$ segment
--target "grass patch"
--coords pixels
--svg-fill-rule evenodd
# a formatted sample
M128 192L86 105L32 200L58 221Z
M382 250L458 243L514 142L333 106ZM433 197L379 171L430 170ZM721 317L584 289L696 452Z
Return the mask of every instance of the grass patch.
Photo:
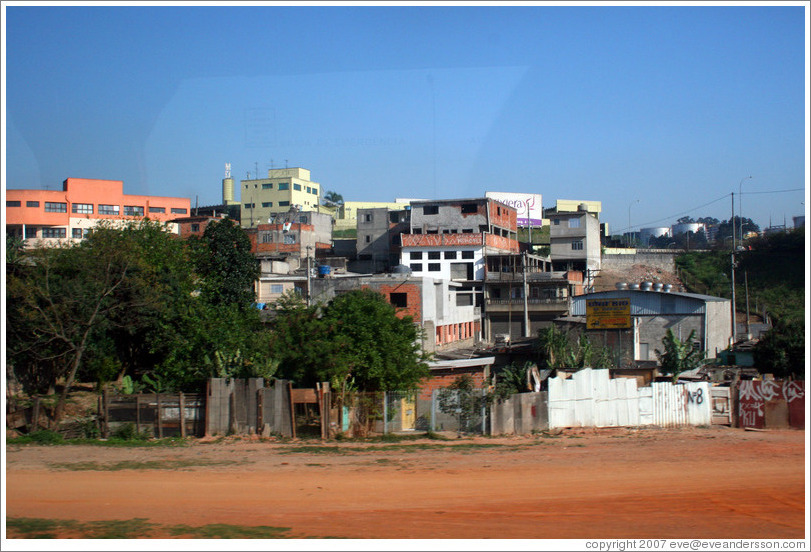
M9 445L85 445L107 447L117 447L134 448L143 447L147 448L154 447L179 447L188 446L191 442L190 438L171 437L160 439L141 440L137 439L124 439L112 438L105 440L83 438L73 439L64 439L61 434L48 430L43 430L26 435L10 438L5 441Z
M93 539L120 539L153 538L167 533L173 537L207 539L267 539L290 538L290 528L265 526L242 526L223 524L210 524L201 526L175 525L164 526L149 522L143 518L136 518L128 520L111 520L84 522L73 520L59 520L35 518L7 518L7 527L11 538L41 539L64 538Z
M201 466L209 466L216 465L233 464L233 462L197 460L157 460L153 461L122 461L114 463L103 464L91 461L87 462L59 463L51 463L50 467L55 469L71 471L111 471L134 470L173 470Z
M464 451L473 451L483 449L498 449L506 451L519 450L532 445L527 444L515 445L509 444L481 443L442 444L434 443L420 443L416 444L397 444L363 447L320 445L307 445L288 447L278 452L282 454L357 454L394 451L401 452L419 452L428 450L453 452Z

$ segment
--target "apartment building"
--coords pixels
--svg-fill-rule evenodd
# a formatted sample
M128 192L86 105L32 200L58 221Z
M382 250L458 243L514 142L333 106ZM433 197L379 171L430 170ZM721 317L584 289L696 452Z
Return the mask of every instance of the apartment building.
M314 257L317 250L331 249L332 219L329 215L312 211L300 212L294 209L287 212L274 215L274 223L262 223L246 230L252 244L252 252L258 257L273 256L305 258Z
M180 216L188 216L190 211L190 199L186 198L124 194L122 181L78 178L67 178L59 190L7 189L6 194L6 223L7 233L23 237L28 245L35 243L55 244L80 240L101 220L127 221L146 218L167 223Z
M588 205L584 203L580 205L576 211L566 211L548 210L546 214L550 222L550 255L554 270L579 270L590 274L601 267L600 224L596 214L589 211Z
M385 209L393 211L400 211L409 208L409 200L404 200L398 199L393 202L376 202L354 201L346 201L339 206L335 207L334 215L336 231L342 231L355 229L359 220L359 212L371 209Z
M318 211L321 185L310 180L310 171L303 168L287 168L283 169L269 169L267 178L240 180L241 227L246 228L254 228L261 224L273 223L275 214L286 213L293 207L298 206L299 211Z
M386 208L358 209L357 226L356 259L353 263L352 268L356 272L377 273L387 272L399 263L402 243L401 235L410 232L410 208L397 210Z

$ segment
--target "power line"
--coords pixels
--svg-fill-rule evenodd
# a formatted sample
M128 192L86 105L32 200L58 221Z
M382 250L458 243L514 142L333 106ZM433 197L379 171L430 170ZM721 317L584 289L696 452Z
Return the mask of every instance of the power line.
M804 191L806 188L797 188L793 189L780 190L766 191L746 192L742 192L741 195L765 194L778 193L787 192L800 191Z

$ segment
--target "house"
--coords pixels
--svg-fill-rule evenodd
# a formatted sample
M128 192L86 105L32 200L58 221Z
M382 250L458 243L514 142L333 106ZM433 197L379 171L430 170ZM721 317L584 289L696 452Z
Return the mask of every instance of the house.
M412 202L409 232L401 235L401 251L400 264L408 266L415 276L453 281L459 284L455 289L455 305L483 307L484 301L485 258L489 255L519 253L519 244L517 238L517 211L491 198L462 199Z
M498 335L506 335L511 343L517 338L535 337L541 328L551 325L555 319L568 314L572 297L584 293L583 272L571 270L552 271L552 262L547 258L524 253L515 254L487 255L485 273L484 332L486 341L493 342Z
M327 250L331 248L332 222L330 215L313 211L303 212L293 208L283 213L277 213L269 216L270 222L255 225L246 230L252 244L252 252L259 258L275 256L279 258L296 257L300 260L314 257L317 250Z
M83 239L89 230L103 220L122 222L147 219L168 223L180 215L188 215L190 210L190 200L186 198L124 194L123 181L76 178L68 178L63 182L61 190L7 189L6 194L6 226L8 234L23 237L29 246L35 242L43 244L59 244ZM171 230L176 231L174 224Z
M652 282L643 282L638 289L624 289L623 284L618 284L619 289L581 295L572 298L570 316L559 319L555 322L578 332L585 332L594 344L608 347L614 351L617 368L649 364L657 361L656 350L663 350L662 340L669 328L678 339L685 340L695 329L694 346L707 352L707 358L714 358L728 346L732 334L730 300L718 297L688 293L664 291L665 287L653 286Z
M368 273L379 273L386 272L400 263L401 249L401 235L409 232L410 224L410 208L395 210L388 208L366 208L357 210L357 222L356 261L351 265L352 271Z
M586 273L586 282L590 286L593 272L600 270L601 260L600 224L596 214L590 211L588 203L582 203L575 211L554 209L546 211L546 215L550 222L550 257L552 261L554 270L578 270Z

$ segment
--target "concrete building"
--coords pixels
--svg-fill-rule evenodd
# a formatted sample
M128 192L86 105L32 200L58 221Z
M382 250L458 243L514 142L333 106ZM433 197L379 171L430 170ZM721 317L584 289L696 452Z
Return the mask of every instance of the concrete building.
M292 209L287 212L274 215L275 223L259 224L247 230L248 235L251 240L253 253L258 257L276 257L282 259L293 257L298 259L294 264L299 265L299 259L314 258L318 250L327 250L331 248L332 219L329 215L312 211L303 212Z
M547 217L551 220L550 231L550 257L552 261L554 270L577 270L589 273L600 269L601 261L600 224L597 216L588 211L588 206L584 204L576 211L547 211Z
M28 246L38 243L48 245L81 240L101 220L124 222L147 218L167 223L181 215L190 215L190 200L186 198L123 194L123 181L94 179L67 178L59 190L7 189L6 194L6 233L23 237ZM170 229L176 232L176 226L172 225Z
M491 343L497 335L507 336L511 342L521 338L535 337L542 328L551 325L555 319L568 314L572 297L584 293L582 271L552 271L550 259L527 254L489 255L486 261L484 320L484 339Z
M254 228L261 224L274 223L274 215L287 213L291 207L297 206L300 211L318 211L321 188L319 183L310 180L310 171L303 168L286 168L284 169L268 169L268 178L240 180L241 202L241 227L246 228Z
M401 235L410 231L410 209L394 210L387 208L358 209L357 226L356 261L352 267L352 271L370 273L379 273L388 271L400 262L401 244Z
M640 363L657 362L655 350L663 350L662 339L670 328L678 339L686 340L691 330L695 330L695 346L706 351L708 358L714 358L728 347L732 335L730 305L730 299L689 293L656 291L649 282L640 284L640 290L624 289L585 294L572 298L570 317L560 321L576 326L592 338L592 343L603 344L615 351L620 366L624 367ZM625 315L611 312L611 304L628 309ZM601 323L602 308L608 309L609 317L605 323Z

